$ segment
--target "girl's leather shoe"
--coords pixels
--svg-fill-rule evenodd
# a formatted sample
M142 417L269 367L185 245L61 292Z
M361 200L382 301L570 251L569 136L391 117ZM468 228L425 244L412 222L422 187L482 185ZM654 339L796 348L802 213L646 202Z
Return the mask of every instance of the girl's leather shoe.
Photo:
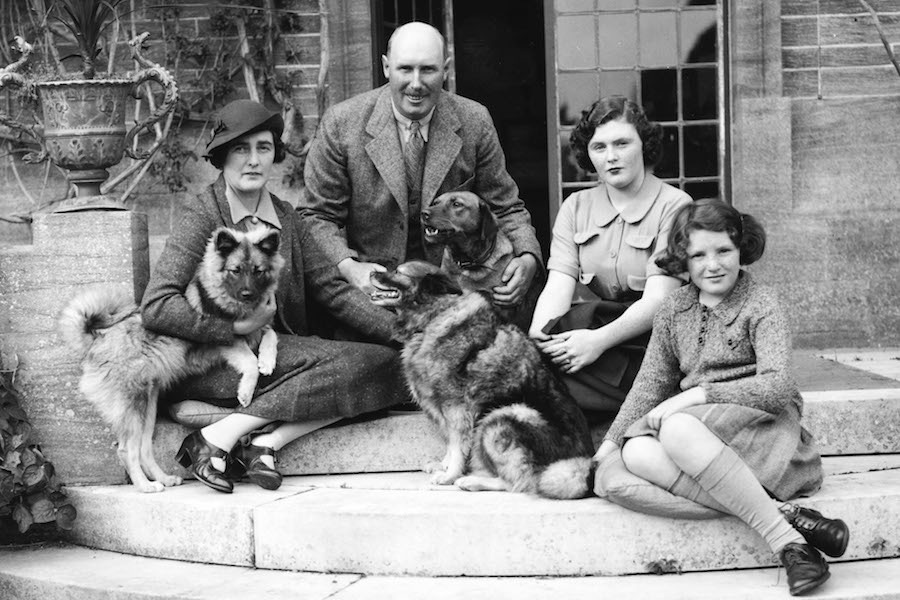
M240 444L233 450L232 454L236 462L242 465L251 481L263 488L269 490L276 490L282 485L282 475L276 470L269 467L261 460L261 456L272 456L273 462L277 461L275 450L270 447L256 445L249 443L246 445Z
M828 565L816 549L806 544L789 543L781 551L780 558L786 572L790 594L794 596L804 594L818 587L830 577Z
M827 518L815 510L788 503L782 506L781 510L787 520L804 538L812 546L832 557L840 557L845 553L849 540L849 530L844 520Z
M208 443L199 429L185 438L176 456L176 460L184 467L190 471L198 481L219 492L228 493L233 493L233 484L225 478L223 474L211 465L211 458L219 458L226 462L228 453L224 450Z

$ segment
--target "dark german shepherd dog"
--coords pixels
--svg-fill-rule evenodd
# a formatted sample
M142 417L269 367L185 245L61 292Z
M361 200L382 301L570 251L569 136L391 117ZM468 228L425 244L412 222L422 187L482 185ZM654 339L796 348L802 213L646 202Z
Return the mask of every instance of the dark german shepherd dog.
M516 325L504 324L491 303L489 295L478 291L462 293L453 281L436 266L420 261L404 263L392 272L371 274L377 291L372 300L389 299L398 303L397 338L404 343L402 358L405 375L414 400L432 417L449 444L442 463L425 468L433 473L432 483L452 484L469 491L502 490L532 493L556 499L585 497L591 489L593 447L586 420L565 387L547 365L533 342Z

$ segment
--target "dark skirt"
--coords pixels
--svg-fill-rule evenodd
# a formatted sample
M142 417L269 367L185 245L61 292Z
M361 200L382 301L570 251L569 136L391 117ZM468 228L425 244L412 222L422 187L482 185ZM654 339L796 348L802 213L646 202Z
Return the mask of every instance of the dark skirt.
M381 345L328 340L318 338L279 334L276 368L272 375L260 377L253 401L245 408L239 406L236 396L240 375L228 365L222 365L203 375L189 379L166 395L165 401L171 403L193 400L213 405L211 413L216 413L215 407L225 407L236 413L248 414L280 421L305 421L355 416L404 402L408 398L398 352Z
M631 387L643 361L650 335L649 331L608 350L593 363L570 375L563 373L562 377L579 406L585 409L618 411ZM632 302L625 303L597 300L574 305L568 312L546 324L542 331L547 334L559 333L579 329L596 329L610 323L622 315Z
M776 415L757 409L741 405L716 403L689 407L681 412L694 416L734 451L752 471L761 484L771 495L780 500L786 500L815 493L821 486L823 479L821 459L813 440L813 436L801 425L799 410L793 402L789 402L786 408ZM657 432L651 428L643 417L628 428L625 433L626 438L648 435L656 436Z

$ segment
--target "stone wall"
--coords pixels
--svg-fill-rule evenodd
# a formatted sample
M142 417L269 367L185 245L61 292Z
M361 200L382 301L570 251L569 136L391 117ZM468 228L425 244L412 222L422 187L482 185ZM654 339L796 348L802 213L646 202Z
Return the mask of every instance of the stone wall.
M796 344L807 347L894 346L900 344L900 308L894 300L900 293L900 186L900 76L894 71L869 14L854 0L830 0L818 2L764 0L758 4L744 3L735 11L733 152L734 206L760 217L770 236L766 256L755 270L781 290L791 310ZM873 1L890 38L900 42L900 8L890 1ZM777 39L780 51L771 51Z

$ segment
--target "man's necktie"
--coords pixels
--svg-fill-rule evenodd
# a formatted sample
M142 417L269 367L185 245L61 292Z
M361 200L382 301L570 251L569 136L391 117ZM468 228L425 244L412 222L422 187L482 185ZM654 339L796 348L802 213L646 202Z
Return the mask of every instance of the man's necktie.
M409 221L407 251L407 260L425 258L422 246L420 218L422 185L425 157L425 143L420 131L420 125L418 121L412 121L410 125L410 135L405 148L404 157L408 193Z

